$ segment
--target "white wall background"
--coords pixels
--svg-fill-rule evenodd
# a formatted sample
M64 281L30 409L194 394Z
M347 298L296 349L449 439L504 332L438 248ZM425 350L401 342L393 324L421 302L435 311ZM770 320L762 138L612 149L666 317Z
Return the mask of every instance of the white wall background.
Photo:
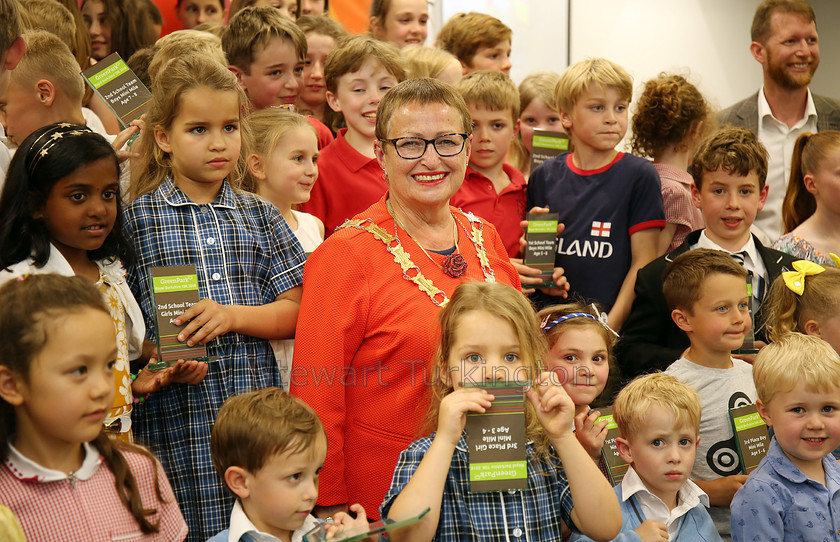
M429 42L433 42L442 22L455 13L466 11L482 11L498 17L513 29L512 77L517 83L529 73L542 70L564 71L569 57L572 63L587 57L605 56L625 67L634 78L637 91L645 81L663 71L676 72L688 76L717 108L723 108L757 91L762 81L761 67L749 53L749 30L755 9L761 0L437 0L432 8L434 14ZM816 12L820 36L821 64L812 86L814 92L840 98L840 34L836 30L840 24L840 3L836 0L810 0Z

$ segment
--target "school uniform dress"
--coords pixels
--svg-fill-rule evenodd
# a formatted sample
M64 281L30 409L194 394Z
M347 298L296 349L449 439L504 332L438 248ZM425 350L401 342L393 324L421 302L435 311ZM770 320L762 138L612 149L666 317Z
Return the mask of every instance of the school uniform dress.
M335 140L321 151L318 161L319 176L312 189L309 201L301 205L301 210L321 219L325 227L325 237L329 237L337 227L379 200L388 188L383 171L375 158L368 158L357 151L345 140L347 128L339 130Z
M149 281L150 267L196 264L200 299L209 298L223 305L263 305L273 302L278 295L301 284L304 255L300 245L274 206L250 194L237 192L225 181L215 201L208 204L195 204L168 177L157 190L139 197L125 210L126 235L135 242L138 264L129 268L129 283L144 312L149 340L154 340L155 323ZM268 340L231 332L218 337L207 344L208 355L219 359L209 363L207 377L197 385L172 384L153 394L135 409L134 425L135 439L151 448L158 456L166 469L190 529L190 540L204 540L225 528L234 500L213 468L209 446L211 428L221 405L228 397L282 384L272 348Z
M187 534L187 527L163 470L154 459L131 451L121 451L136 481L144 508L157 510L148 518L152 523L160 521L160 532L144 536L137 521L122 501L116 489L114 476L95 447L86 442L82 448L85 454L81 467L72 474L45 468L20 454L13 445L9 444L9 453L0 466L0 498L17 516L29 542L82 540L86 541L137 540L168 542L184 540ZM158 499L155 489L155 481L159 485L162 499Z
M687 171L680 170L666 164L658 163L652 163L659 175L666 223L676 225L676 229L670 244L666 251L671 251L680 246L689 232L704 228L704 219L700 210L692 202L690 189L693 183L693 179Z
M519 491L504 491L477 493L470 492L468 447L464 432L456 446L444 488L438 527L433 540L458 542L473 541L561 541L561 520L574 529L571 517L573 502L567 479L558 459L547 465L537 457L535 444L529 441L526 448L527 456L528 489ZM380 508L381 516L386 517L398 495L406 486L432 444L435 432L427 437L416 440L400 454L391 485Z
M451 198L450 204L467 212L471 212L493 224L500 236L510 257L518 257L520 252L519 240L523 234L520 222L524 219L526 210L527 182L523 174L517 168L505 163L502 170L510 179L510 183L498 193L490 179L469 167L467 168L465 179L461 187Z
M829 542L840 540L840 466L830 453L821 460L825 473L825 485L811 480L786 456L773 436L766 456L734 496L731 507L732 542L759 540L764 541L778 540L791 541Z

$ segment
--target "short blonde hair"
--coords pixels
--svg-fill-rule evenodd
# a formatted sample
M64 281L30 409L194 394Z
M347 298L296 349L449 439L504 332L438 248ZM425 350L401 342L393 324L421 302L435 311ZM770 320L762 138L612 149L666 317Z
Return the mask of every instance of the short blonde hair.
M752 373L759 399L766 405L770 403L776 393L783 393L791 391L800 383L804 384L805 389L810 392L830 392L840 389L840 356L828 343L818 337L799 333L788 333L764 347L757 355L753 367Z
M223 66L227 67L227 60L223 50L221 39L213 34L192 29L186 29L173 32L157 40L154 46L154 55L148 67L149 80L153 82L160 71L170 60L190 54L200 54L218 62Z
M701 414L701 406L698 393L694 389L670 375L660 372L656 372L635 378L620 391L615 400L613 408L614 419L622 437L626 439L632 438L643 430L650 407L656 405L670 411L675 416L675 428L690 427L695 433L699 434Z
M27 30L43 30L51 32L62 40L72 52L76 44L76 23L73 15L68 8L54 0L21 0L22 11L21 13L24 26Z
M400 52L405 62L407 79L425 77L438 78L443 71L450 65L453 60L457 62L457 58L449 52L439 49L417 45L410 45L401 49Z
M453 108L458 112L461 119L461 130L465 133L472 133L472 119L465 102L452 86L433 78L420 78L418 79L411 79L398 84L386 93L378 105L375 132L376 138L380 140L388 139L391 120L395 111L408 104L428 105L433 104L443 104Z
M475 107L492 111L500 111L505 110L511 112L511 118L514 123L519 119L519 95L517 87L509 77L503 73L497 71L479 70L465 75L455 86L455 90L461 94L467 104Z
M437 39L440 48L453 54L467 67L472 67L473 58L479 49L493 47L506 40L512 41L512 30L498 19L488 14L476 12L455 14L445 23L440 32Z
M60 91L80 107L84 93L84 82L78 70L78 64L68 46L52 33L42 30L33 30L24 32L23 36L26 43L26 51L16 69L10 72L10 81L21 87L25 87L42 79L50 81Z
M571 111L581 95L595 86L601 86L617 90L622 98L629 102L632 98L633 86L633 79L623 67L607 59L601 58L590 58L578 62L568 67L561 76L555 88L555 98L559 110L567 113Z
M307 51L307 42L304 34L291 19L281 14L279 9L268 7L248 7L231 16L222 36L222 45L229 64L236 67L246 74L250 75L251 66L258 51L267 47L271 39L278 38L290 41L294 47L300 62L304 61Z
M225 401L219 411L211 433L210 446L213 464L218 475L223 479L228 468L234 466L240 467L251 473L258 472L272 456L288 452L299 453L309 451L320 442L326 443L326 436L322 423L314 410L303 401L276 387L272 387L231 397Z
M389 73L394 76L398 83L405 80L405 70L402 59L397 48L390 44L365 35L355 35L343 40L329 53L324 65L325 83L327 90L333 93L337 92L339 79L346 74L356 72L369 60L373 59Z

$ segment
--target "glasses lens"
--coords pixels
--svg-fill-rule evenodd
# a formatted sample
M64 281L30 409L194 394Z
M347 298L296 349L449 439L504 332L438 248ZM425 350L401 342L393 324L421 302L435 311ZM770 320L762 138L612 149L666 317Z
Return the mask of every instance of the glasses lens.
M395 143L395 147L400 157L407 159L415 159L421 157L425 151L426 143L423 139L415 138L399 138Z
M434 140L434 145L437 152L440 156L447 157L459 154L463 149L465 140L461 134L448 134L446 135L440 136Z

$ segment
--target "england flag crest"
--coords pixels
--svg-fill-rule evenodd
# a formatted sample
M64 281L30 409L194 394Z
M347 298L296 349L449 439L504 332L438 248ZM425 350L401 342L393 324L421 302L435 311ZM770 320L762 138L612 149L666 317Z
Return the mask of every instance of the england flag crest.
M594 237L610 237L611 222L607 222L593 221L590 235Z

